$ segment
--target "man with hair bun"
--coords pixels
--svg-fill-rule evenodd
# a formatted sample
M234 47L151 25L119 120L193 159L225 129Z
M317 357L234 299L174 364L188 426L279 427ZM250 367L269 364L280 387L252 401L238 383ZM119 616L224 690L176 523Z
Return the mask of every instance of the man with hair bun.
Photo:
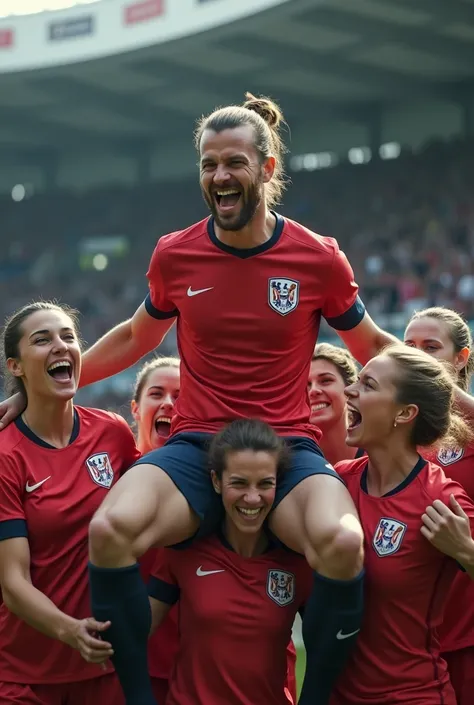
M83 386L120 372L158 346L176 318L181 363L181 388L168 444L144 456L113 489L90 526L90 576L95 618L112 621L107 637L113 645L115 666L129 705L154 704L146 668L146 638L150 623L147 595L138 573L137 558L152 545L174 545L215 527L221 515L206 466L206 448L210 437L235 418L258 417L289 441L293 464L279 485L270 521L271 529L284 544L305 556L314 572L313 592L305 610L303 628L308 664L301 705L325 705L332 686L356 639L363 611L363 537L356 510L348 492L318 447L320 431L309 423L310 410L306 388L310 363L322 315L337 332L355 357L363 364L393 339L374 324L361 301L351 267L334 239L320 236L273 211L285 189L283 162L285 147L279 131L284 116L272 100L247 94L243 105L223 107L200 119L194 136L200 164L200 186L211 216L189 227L160 238L151 259L148 274L150 292L133 317L106 334L85 355L81 382Z

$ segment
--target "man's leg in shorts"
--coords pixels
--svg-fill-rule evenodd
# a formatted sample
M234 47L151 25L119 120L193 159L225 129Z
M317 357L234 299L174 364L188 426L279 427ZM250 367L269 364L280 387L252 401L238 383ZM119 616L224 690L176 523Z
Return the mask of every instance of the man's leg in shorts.
M313 592L305 607L303 621L303 634L307 655L307 667L299 705L326 705L335 682L354 644L361 624L363 607L363 532L359 522L356 508L346 488L332 468L320 454L296 447L292 454L292 468L283 479L279 497L284 495L271 515L270 526L278 538L290 548L305 555L314 572Z
M457 705L472 705L474 702L474 648L473 646L442 654L442 656L447 662L451 683L455 692Z
M112 622L104 637L112 643L114 651L112 660L124 692L127 705L155 705L147 663L147 644L151 623L151 615L147 591L140 575L137 559L153 545L165 546L179 543L193 536L199 528L199 522L205 512L206 493L213 494L210 480L205 471L205 452L198 446L177 441L149 453L124 475L112 489L92 520L90 527L90 582L93 614L97 619Z

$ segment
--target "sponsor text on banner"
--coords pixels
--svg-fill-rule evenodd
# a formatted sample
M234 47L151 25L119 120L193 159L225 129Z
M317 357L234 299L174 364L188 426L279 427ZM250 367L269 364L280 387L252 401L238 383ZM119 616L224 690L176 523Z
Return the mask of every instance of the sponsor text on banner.
M75 18L62 21L52 22L49 25L48 32L50 41L60 41L92 35L94 31L94 17L91 15L84 15Z

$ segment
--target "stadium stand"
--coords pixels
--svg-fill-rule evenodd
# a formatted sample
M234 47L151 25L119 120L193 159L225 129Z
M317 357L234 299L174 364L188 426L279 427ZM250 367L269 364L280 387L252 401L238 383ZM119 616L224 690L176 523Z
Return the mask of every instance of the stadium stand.
M364 299L375 317L386 313L395 326L398 320L404 321L414 309L437 304L451 306L468 317L474 317L474 216L472 150L466 143L437 143L429 144L421 154L404 154L397 160L359 165L342 165L330 170L292 174L292 185L280 210L289 217L294 217L320 233L338 237L357 273ZM2 229L8 244L0 259L0 312L2 317L40 292L46 297L59 297L82 311L85 342L91 343L122 318L132 314L146 290L144 275L150 253L158 237L205 216L206 211L195 179L175 185L153 184L146 188L108 188L81 195L63 193L39 195L19 204L6 196L1 203ZM78 243L109 237L123 237L127 244L118 256L109 256L109 265L102 271L93 268L93 258L82 252ZM164 352L174 353L174 340L169 340ZM184 208L180 198L183 192L187 193ZM103 266L100 253L95 265Z
M474 44L459 27L474 22L474 4L453 0L448 15L442 3L426 0L372 3L263 0L235 3L188 0L185 20L172 2L131 2L124 6L114 0L100 0L63 10L21 17L12 16L12 2L0 7L0 78L0 151L3 166L0 181L0 316L38 295L57 297L82 311L84 340L89 344L115 323L132 313L147 289L144 275L152 248L160 235L187 225L207 214L197 184L191 138L194 118L220 103L240 100L245 89L270 93L281 102L290 126L288 170L292 183L279 211L319 232L337 237L350 258L369 310L379 321L398 333L412 310L429 304L447 304L474 319L472 123L471 84L474 74ZM128 374L83 393L85 402L121 405L133 374ZM165 354L176 351L173 331L162 347ZM394 154L383 154L380 146L388 142L399 148ZM115 31L104 34L106 20ZM25 35L36 39L27 45Z

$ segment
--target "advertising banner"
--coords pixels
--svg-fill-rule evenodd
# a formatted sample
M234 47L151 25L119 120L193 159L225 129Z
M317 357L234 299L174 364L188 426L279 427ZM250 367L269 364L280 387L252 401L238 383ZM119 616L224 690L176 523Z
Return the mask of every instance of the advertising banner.
M44 69L113 56L177 40L240 20L272 7L276 7L294 0L107 0L94 2L90 5L77 5L74 0L67 0L71 6L57 11L48 11L0 18L0 74L17 71ZM9 0L19 6L23 0Z
M125 25L131 25L143 22L146 22L152 19L157 18L163 15L165 11L165 0L142 0L140 1L129 5L124 8L124 21Z
M50 41L62 41L74 38L88 36L92 35L94 32L94 15L84 15L82 16L68 19L63 21L51 22L48 27L48 35Z
M12 29L0 29L0 49L7 49L13 46L14 37L14 33Z

